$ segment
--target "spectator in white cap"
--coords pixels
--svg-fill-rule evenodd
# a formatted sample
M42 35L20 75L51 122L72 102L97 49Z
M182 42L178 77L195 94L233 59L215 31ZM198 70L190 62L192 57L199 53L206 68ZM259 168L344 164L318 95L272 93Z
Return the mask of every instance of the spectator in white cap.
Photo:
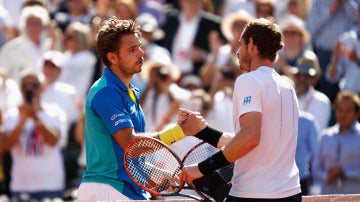
M43 88L43 92L41 96L41 101L48 103L52 103L57 105L63 110L66 115L67 119L67 128L70 129L72 124L74 124L78 121L79 117L79 106L80 100L75 96L77 96L75 87L69 84L59 81L59 77L64 66L64 61L65 59L63 53L55 50L50 50L44 53L44 58L43 73L44 77ZM66 136L62 136L61 143L61 147L66 147L70 132L69 129L65 135Z
M42 101L47 103L51 103L57 105L65 113L67 122L66 123L66 129L65 133L61 135L60 145L63 150L64 160L66 172L66 182L67 188L77 186L76 182L77 173L77 169L70 169L77 165L77 157L68 154L80 154L81 148L76 141L74 135L74 127L80 118L80 113L83 107L81 98L77 95L76 89L73 85L60 81L59 78L63 70L65 61L65 57L63 53L59 51L54 50L50 50L44 53L44 60L43 73L44 77L43 88L43 92L41 96Z
M0 65L7 69L9 78L16 79L14 80L19 81L19 76L22 71L29 68L40 74L43 60L43 55L44 51L50 48L49 38L46 37L45 33L47 29L50 19L48 11L42 6L37 5L35 6L28 6L22 9L21 13L20 24L20 35L14 39L7 42L3 45L0 51Z
M319 127L320 131L328 126L330 121L331 111L331 103L329 98L323 93L315 89L314 87L318 80L320 75L320 68L316 54L307 52L308 53L299 58L296 63L295 66L289 67L289 72L291 77L294 81L296 93L299 101L299 107L300 109L313 115Z
M298 58L302 57L307 52L311 52L313 55L312 49L310 43L310 35L305 26L305 22L300 18L294 15L289 15L281 19L284 19L279 22L284 39L284 46L279 52L279 58L276 63L277 71L281 74L289 75L287 71L287 67L295 65Z

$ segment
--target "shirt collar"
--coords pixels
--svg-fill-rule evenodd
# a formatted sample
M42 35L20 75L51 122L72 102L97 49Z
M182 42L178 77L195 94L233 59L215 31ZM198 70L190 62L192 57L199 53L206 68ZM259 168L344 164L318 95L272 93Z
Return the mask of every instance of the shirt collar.
M105 69L104 67L104 75L109 79L118 87L123 91L126 91L127 93L127 90L129 87L125 85L123 81L118 78L110 69L111 68L106 67ZM130 88L132 89L134 93L137 98L139 97L139 92L138 88L137 88L131 84L130 83Z
M360 123L358 121L354 121L352 125L351 126L348 131L344 132L347 134L352 133L350 134L355 133L360 134ZM336 125L335 124L337 134L340 134L340 126L337 122Z

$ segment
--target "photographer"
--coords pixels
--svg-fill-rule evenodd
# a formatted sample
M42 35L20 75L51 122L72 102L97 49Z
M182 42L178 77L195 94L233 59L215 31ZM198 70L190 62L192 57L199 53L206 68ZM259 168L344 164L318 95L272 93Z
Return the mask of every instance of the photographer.
M31 71L25 70L20 76L20 90L22 94L24 102L17 108L9 109L4 115L3 123L4 135L3 150L10 151L12 159L10 189L11 195L11 199L15 201L23 201L24 197L39 201L46 198L51 199L60 198L64 188L64 173L63 162L59 140L61 134L66 120L64 113L57 108L40 102L41 84L37 74Z

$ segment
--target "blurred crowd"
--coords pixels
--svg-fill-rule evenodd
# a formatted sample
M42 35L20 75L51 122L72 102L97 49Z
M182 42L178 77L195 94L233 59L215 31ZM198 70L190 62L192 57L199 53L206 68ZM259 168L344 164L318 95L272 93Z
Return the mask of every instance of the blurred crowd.
M0 0L0 126L0 201L7 201L12 198L16 201L31 201L24 193L37 192L39 197L51 195L50 199L71 200L76 198L76 190L86 165L83 141L83 126L84 102L89 86L101 76L104 66L95 49L95 37L101 21L115 15L119 19L136 19L142 33L142 43L146 58L141 73L134 76L131 83L141 91L141 104L147 120L146 131L160 131L176 121L178 107L200 111L211 126L223 131L234 132L232 117L232 97L233 85L237 77L243 73L238 67L239 63L236 53L239 46L238 41L244 27L251 19L263 17L274 17L283 34L284 48L279 51L275 69L292 83L297 93L301 114L299 123L296 159L300 173L303 195L318 194L360 194L360 126L359 122L360 106L360 84L356 81L360 80L360 0Z

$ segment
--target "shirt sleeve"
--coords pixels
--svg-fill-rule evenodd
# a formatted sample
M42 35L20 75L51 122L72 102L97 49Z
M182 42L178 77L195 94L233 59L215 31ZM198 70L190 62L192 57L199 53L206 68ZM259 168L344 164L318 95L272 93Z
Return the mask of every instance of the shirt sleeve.
M130 117L130 115L127 104L124 100L119 93L107 88L99 91L93 99L91 104L91 108L94 112L103 122L111 133L114 134L118 131L124 128L130 127L134 127Z
M233 96L234 106L234 112L237 112L236 116L239 117L244 114L250 112L262 112L261 99L262 91L263 87L259 81L255 79L252 75L246 74L245 74L238 77L234 85L234 92Z

